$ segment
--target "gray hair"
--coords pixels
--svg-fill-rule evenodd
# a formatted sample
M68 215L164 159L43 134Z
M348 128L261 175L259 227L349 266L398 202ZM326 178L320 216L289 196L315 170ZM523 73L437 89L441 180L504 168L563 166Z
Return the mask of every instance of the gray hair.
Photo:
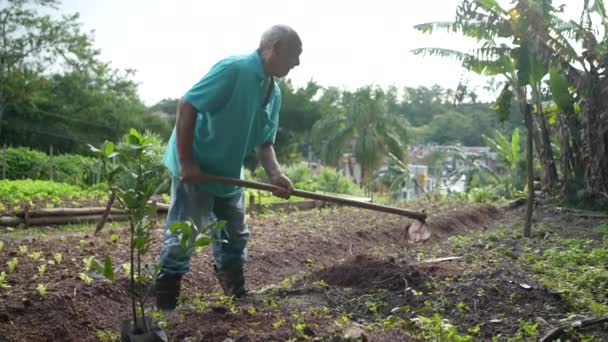
M261 38L259 47L260 51L270 49L278 42L285 42L291 44L295 43L301 46L301 41L296 31L290 27L286 25L274 25L263 33Z

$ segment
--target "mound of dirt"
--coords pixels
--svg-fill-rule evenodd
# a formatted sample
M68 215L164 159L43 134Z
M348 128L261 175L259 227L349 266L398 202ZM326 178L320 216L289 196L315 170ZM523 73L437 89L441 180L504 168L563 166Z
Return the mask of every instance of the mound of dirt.
M333 265L313 275L313 278L322 279L329 285L362 289L375 289L379 288L391 290L403 289L406 284L415 285L424 283L424 276L412 267L406 265L402 266L398 264L392 259L379 259L366 255L359 255L354 258L348 260L341 264Z
M423 242L429 240L440 240L450 235L470 232L475 231L484 231L488 229L494 220L500 217L502 213L499 209L491 205L484 204L461 208L443 208L436 211L427 219L426 224L422 225L418 222L414 221L408 226L407 233L408 242L413 243Z

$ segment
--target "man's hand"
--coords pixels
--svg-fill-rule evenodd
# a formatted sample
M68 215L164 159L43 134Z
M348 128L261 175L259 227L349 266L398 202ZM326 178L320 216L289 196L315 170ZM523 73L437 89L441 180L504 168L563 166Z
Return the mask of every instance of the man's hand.
M288 199L293 191L293 184L289 178L282 173L277 174L272 176L270 180L271 184L281 188L281 189L274 192L273 191L273 195L283 198Z
M182 180L187 182L194 183L201 183L206 181L207 177L203 173L199 166L198 166L196 162L192 161L185 161L180 163L180 176Z

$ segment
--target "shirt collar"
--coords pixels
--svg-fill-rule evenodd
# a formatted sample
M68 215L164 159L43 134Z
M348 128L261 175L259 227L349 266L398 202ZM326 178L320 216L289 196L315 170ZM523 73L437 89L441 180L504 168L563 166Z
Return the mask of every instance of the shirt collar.
M252 67L253 67L257 76L261 79L265 79L266 77L262 61L261 56L258 50L256 50L250 55L252 63Z

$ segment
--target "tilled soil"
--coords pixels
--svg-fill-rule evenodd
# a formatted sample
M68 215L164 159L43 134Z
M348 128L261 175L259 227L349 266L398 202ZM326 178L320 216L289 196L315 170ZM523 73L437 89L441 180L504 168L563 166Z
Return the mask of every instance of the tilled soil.
M397 216L347 208L327 208L287 214L278 213L250 218L249 261L246 266L246 278L253 294L237 301L222 297L213 273L210 251L205 250L193 256L191 270L184 279L180 307L165 318L170 341L225 341L227 337L237 341L282 341L290 339L308 339L339 341L352 337L381 341L414 340L416 334L415 317L440 310L453 324L470 328L480 325L478 336L482 341L498 335L514 335L518 320L539 317L551 322L566 315L568 310L560 298L529 279L517 264L504 261L492 268L470 256L459 260L440 262L423 262L419 253L431 247L431 242L411 245L408 231L411 221ZM100 332L112 332L119 336L122 321L130 317L126 276L119 265L128 262L128 236L126 230L101 232L100 236L54 236L8 241L0 253L0 269L8 273L6 281L10 288L0 289L0 341L98 341ZM491 229L503 213L490 206L461 205L452 224L448 215L442 215L430 236L436 241L452 234L478 232ZM88 286L79 277L84 267L83 258L95 255L101 260L107 255L112 257L119 279L113 284L98 279ZM158 254L163 222L161 218L147 262L154 261ZM47 294L42 298L36 290L37 284L47 284ZM18 258L18 264L14 272L8 272L7 261ZM62 264L49 265L55 253L62 253ZM454 209L454 203L434 209L446 213ZM401 319L389 324L383 323L392 316ZM42 258L34 260L32 252L41 252ZM110 234L119 234L119 241L112 242ZM27 246L27 253L21 253L19 246ZM38 267L47 264L43 275ZM468 216L461 212L477 213Z

